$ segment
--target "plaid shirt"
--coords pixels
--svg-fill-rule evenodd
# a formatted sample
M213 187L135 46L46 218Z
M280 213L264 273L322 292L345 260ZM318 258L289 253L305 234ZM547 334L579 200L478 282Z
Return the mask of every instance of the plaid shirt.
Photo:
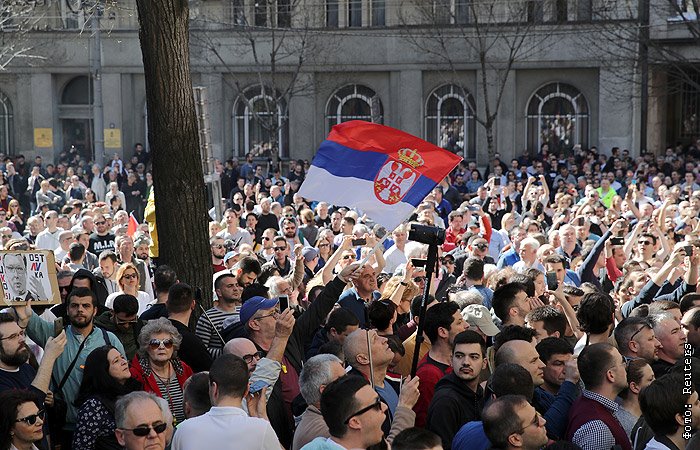
M616 443L614 436L606 424L601 420L592 420L579 428L573 435L572 442L582 448L582 450L610 450ZM599 403L609 411L617 419L618 404L594 392L583 389L582 395L587 398L595 401Z

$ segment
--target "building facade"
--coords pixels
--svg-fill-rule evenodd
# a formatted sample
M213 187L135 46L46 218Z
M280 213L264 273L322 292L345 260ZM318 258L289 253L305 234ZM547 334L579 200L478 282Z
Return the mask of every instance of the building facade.
M609 151L614 145L638 153L646 134L646 149L660 152L669 144L692 142L700 136L699 45L687 28L698 21L682 0L514 0L506 2L494 0L200 0L191 2L191 60L194 86L206 86L212 147L217 158L243 157L248 151L267 159L275 150L281 158L310 159L333 125L348 120L370 120L404 130L485 165L489 144L505 158L536 151L545 143L562 151L577 145ZM93 121L97 104L93 80L97 72L101 81L105 160L115 153L129 156L135 143L147 143L147 108L135 0L115 0L98 8L71 0L48 1L35 6L31 32L17 36L42 59L15 58L0 73L0 153L36 155L52 160L72 145L88 160L95 158ZM639 1L649 8L649 100L644 101L637 35L640 28ZM671 75L658 46L683 56L675 65L685 76ZM19 17L2 31L9 37L19 34ZM93 16L99 11L100 44L96 47Z

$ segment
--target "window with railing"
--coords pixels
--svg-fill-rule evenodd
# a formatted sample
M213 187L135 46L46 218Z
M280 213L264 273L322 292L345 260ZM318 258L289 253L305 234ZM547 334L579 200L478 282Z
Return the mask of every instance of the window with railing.
M463 158L474 160L476 156L474 104L473 96L464 88L453 84L449 84L438 87L428 96L426 104L425 125L426 140L440 147L455 153L463 152Z
M329 131L334 125L351 120L361 120L383 124L383 108L381 100L374 90L362 85L353 84L341 88L331 95L327 103L326 112L327 131Z
M0 92L0 153L7 154L13 153L13 110L9 98L4 93Z
M542 87L535 92L528 103L526 114L527 120L527 143L529 152L535 152L539 150L542 144L548 144L551 153L557 154L571 150L574 145L579 144L584 148L588 148L589 132L589 117L588 102L582 93L572 85L561 83L551 83Z
M233 116L234 154L241 157L250 152L258 156L270 157L276 147L280 158L285 158L289 156L288 140L289 134L289 123L285 100L275 93L274 97L270 88L263 89L259 86L254 86L245 90L238 98L234 105Z

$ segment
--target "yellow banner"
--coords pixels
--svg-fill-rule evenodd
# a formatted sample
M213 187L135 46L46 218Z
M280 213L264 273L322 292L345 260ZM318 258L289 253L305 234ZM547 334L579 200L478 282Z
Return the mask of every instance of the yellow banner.
M121 129L115 128L110 128L108 129L104 129L104 147L112 149L119 149L122 147L121 142Z
M52 128L34 128L34 146L37 148L53 148L53 143Z

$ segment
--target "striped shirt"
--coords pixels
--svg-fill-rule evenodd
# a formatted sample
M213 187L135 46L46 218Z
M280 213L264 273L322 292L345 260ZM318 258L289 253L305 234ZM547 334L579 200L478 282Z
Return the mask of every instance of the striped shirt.
M207 348L213 359L217 358L222 352L224 343L216 332L221 332L224 320L233 316L239 316L240 306L236 306L234 312L227 312L215 307L209 309L205 312L211 320L211 324L205 315L200 316L196 326L195 332ZM213 322L214 327L211 326Z
M161 393L162 398L166 400L177 423L180 423L185 420L184 407L184 398L182 389L178 382L177 375L173 372L169 380L166 382L159 377L154 373L156 382Z

